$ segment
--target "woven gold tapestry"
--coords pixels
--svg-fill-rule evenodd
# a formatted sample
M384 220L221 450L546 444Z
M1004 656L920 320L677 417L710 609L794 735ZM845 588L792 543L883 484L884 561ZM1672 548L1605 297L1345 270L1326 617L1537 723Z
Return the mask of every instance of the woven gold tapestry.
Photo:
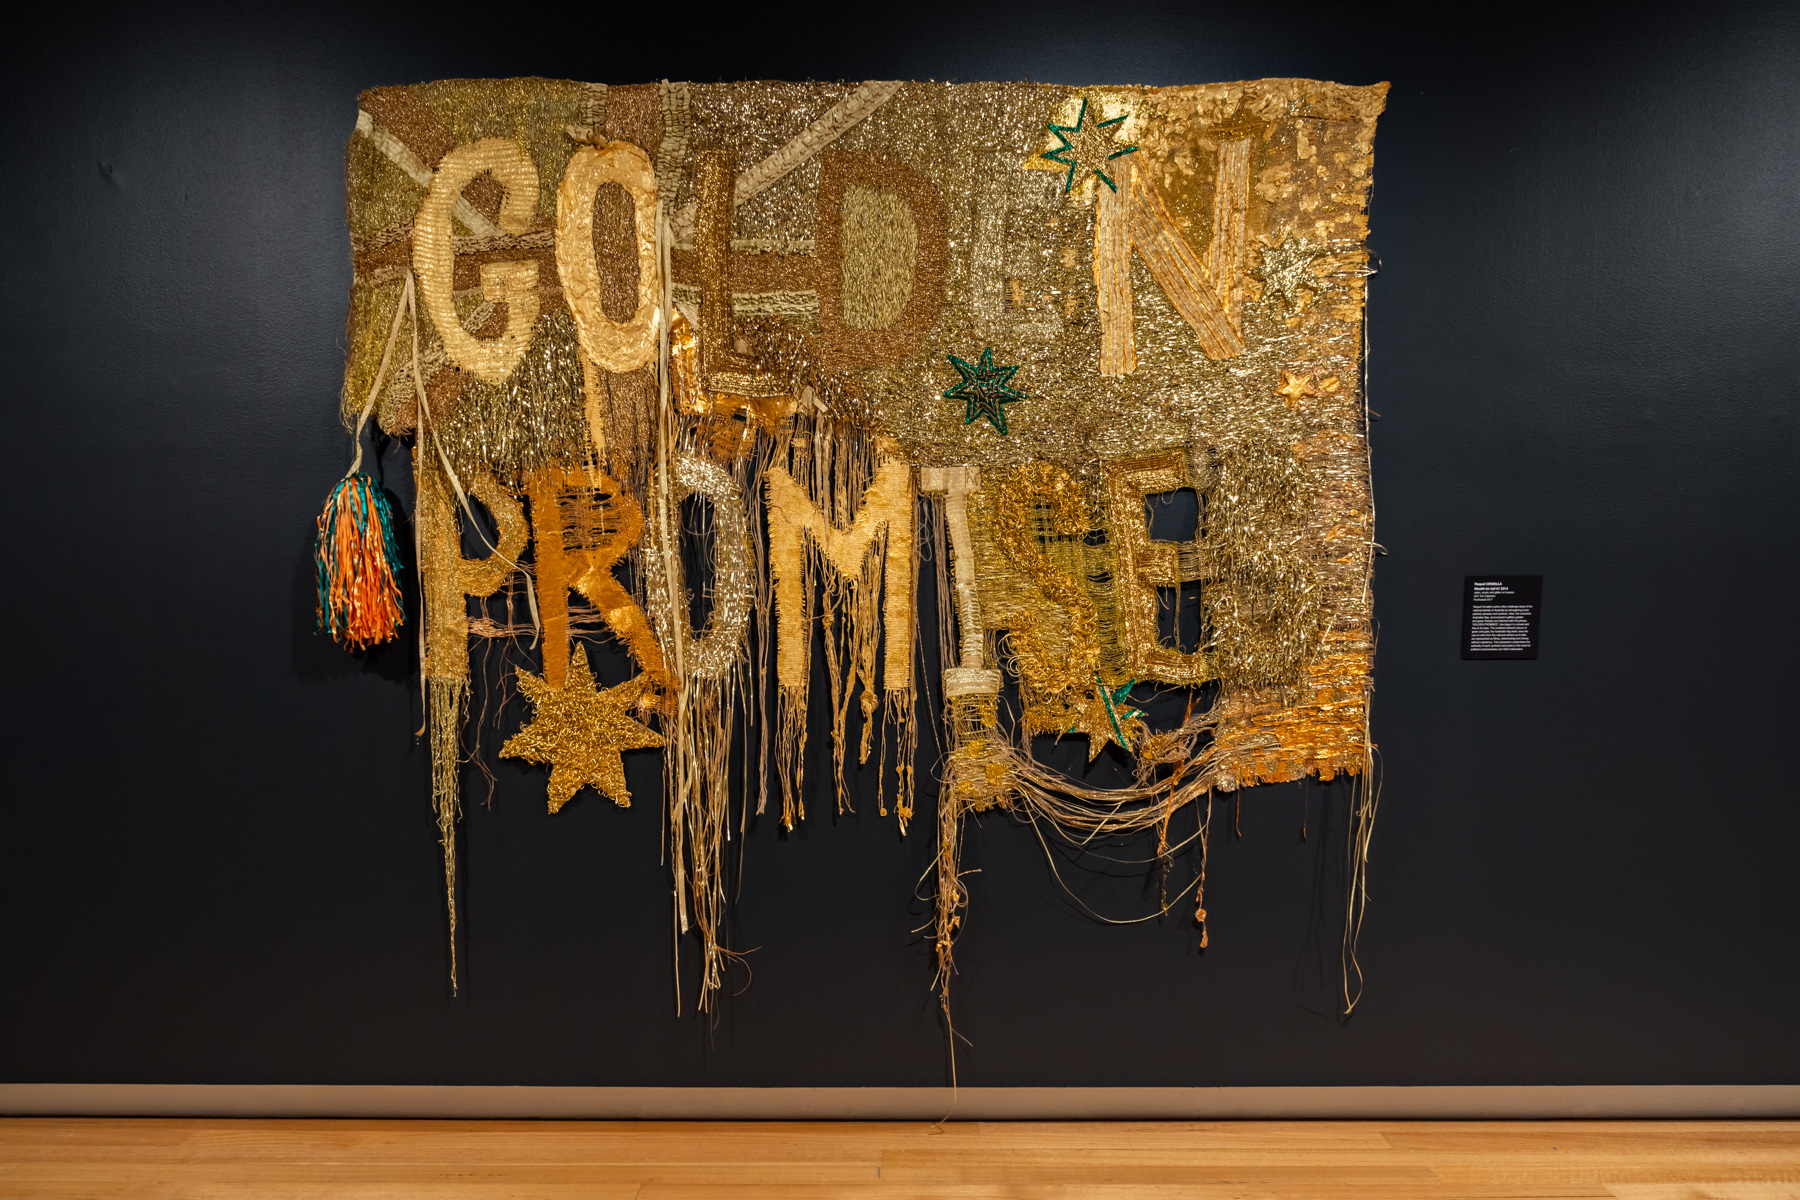
M456 830L472 712L490 709L471 645L506 641L530 666L497 681L530 711L499 751L543 768L550 813L589 790L623 807L634 752L660 754L676 921L702 948L702 1008L715 1004L734 952L721 942L726 926L725 838L759 812L791 828L821 806L852 807L851 761L881 767L880 812L906 831L919 807L936 811L936 955L947 1019L952 947L970 895L958 865L964 815L998 809L1079 844L1141 831L1165 856L1187 847L1200 857L1185 901L1204 932L1203 861L1213 799L1255 784L1357 776L1347 930L1345 1005L1358 995L1354 943L1372 813L1370 576L1374 546L1362 348L1374 127L1387 84L1360 88L1293 79L1168 88L870 82L860 84L449 81L365 92L347 154L348 217L355 252L342 417L411 440L417 496L411 553L396 544L389 499L356 465L319 518L320 624L353 648L416 634L454 948ZM1129 767L1112 788L1052 769L1041 760L1045 738ZM602 686L587 649L610 636L632 663L625 682ZM1152 534L1157 508L1190 492L1199 519L1173 539ZM412 562L422 611L403 613L394 576ZM1171 818L1191 807L1197 833L1171 847ZM830 779L806 774L820 739L830 739Z

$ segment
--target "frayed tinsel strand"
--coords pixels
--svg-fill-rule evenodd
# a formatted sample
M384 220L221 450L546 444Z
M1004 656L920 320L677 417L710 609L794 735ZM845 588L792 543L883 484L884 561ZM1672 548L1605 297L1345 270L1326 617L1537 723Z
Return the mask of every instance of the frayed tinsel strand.
M367 474L355 472L345 476L332 490L319 517L315 553L318 627L351 650L361 650L395 639L405 617L398 579L401 566L390 507L384 490Z

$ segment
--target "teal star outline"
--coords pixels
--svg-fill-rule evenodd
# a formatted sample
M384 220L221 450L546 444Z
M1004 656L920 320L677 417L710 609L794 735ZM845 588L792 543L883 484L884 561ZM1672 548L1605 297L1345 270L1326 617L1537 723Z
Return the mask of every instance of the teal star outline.
M996 367L993 363L991 346L984 348L977 363L970 363L954 355L945 356L963 378L942 394L945 399L962 399L966 401L965 426L980 418L985 418L1003 437L1009 433L1004 404L1029 398L1028 392L1010 387L1010 381L1019 369L1018 365Z
M1077 160L1063 156L1073 153L1075 146L1069 135L1080 131L1084 123L1089 101L1084 96L1075 124L1065 127L1052 122L1048 123L1049 130L1057 136L1062 144L1054 150L1044 152L1041 157L1068 167L1065 189L1065 196L1072 190L1075 173L1080 164ZM1098 131L1124 122L1131 114L1127 112L1109 120L1097 122L1093 128ZM1095 167L1093 173L1113 191L1117 192L1117 185L1105 172ZM1134 144L1108 155L1107 162L1136 151L1138 147Z

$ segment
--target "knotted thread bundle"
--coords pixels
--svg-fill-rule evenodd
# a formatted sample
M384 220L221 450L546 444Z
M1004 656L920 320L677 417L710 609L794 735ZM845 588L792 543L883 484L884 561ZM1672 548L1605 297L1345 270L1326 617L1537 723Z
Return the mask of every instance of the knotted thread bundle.
M362 650L394 639L405 619L398 578L401 565L387 496L371 476L355 471L343 478L332 490L319 517L315 550L318 627L351 650Z

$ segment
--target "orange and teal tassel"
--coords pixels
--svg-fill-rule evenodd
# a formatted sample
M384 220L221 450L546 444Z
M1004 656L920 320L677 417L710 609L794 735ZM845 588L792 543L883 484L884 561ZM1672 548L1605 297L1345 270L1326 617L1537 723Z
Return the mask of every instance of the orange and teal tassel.
M319 517L316 550L318 627L351 650L361 650L394 639L405 618L398 580L401 564L392 522L392 512L383 489L369 475L358 472L346 476L333 488Z

